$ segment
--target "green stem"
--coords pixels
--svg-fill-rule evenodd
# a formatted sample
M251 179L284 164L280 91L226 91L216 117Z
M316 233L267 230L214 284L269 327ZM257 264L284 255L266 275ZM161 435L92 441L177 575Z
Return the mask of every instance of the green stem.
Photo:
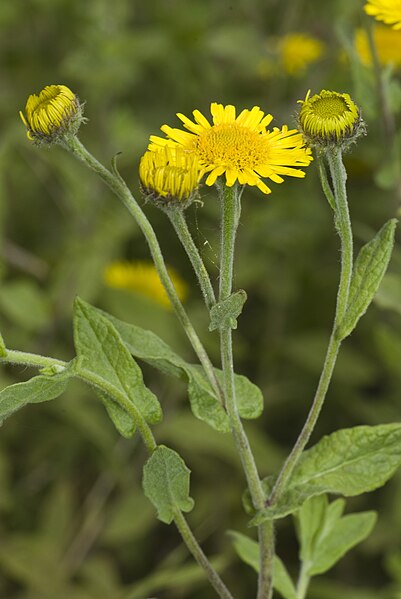
M206 305L209 310L216 302L215 294L212 286L208 272L193 239L188 227L185 217L184 211L180 208L171 208L167 207L165 211L171 222L190 260L199 283Z
M333 183L336 206L335 219L341 241L341 270L333 329L327 350L323 368L313 402L303 428L278 477L268 502L269 507L274 505L285 490L291 475L313 431L324 403L333 372L341 342L336 336L336 328L343 318L346 310L352 273L353 257L353 244L351 224L348 207L346 188L346 172L342 160L341 149L336 147L327 150L327 158Z
M132 416L136 422L143 441L150 455L158 447L150 428L136 407L129 401L125 395L103 378L88 370L78 365L75 375L83 381L105 393ZM232 599L232 596L198 544L183 515L180 511L176 510L174 516L174 521L188 549L195 559L203 569L210 582L222 599ZM60 372L68 367L68 363L61 360L34 354L13 350L7 350L7 357L0 357L0 363L45 368L52 368Z
M232 331L230 327L220 328L221 355L224 385L225 403L234 440L240 456L253 504L256 510L262 510L265 505L265 495L252 451L238 412L235 394L234 372L232 342ZM220 252L220 274L219 301L223 301L229 297L232 291L235 240L240 214L240 201L238 185L231 187L224 186L220 191L222 210L221 243ZM274 553L274 534L272 522L266 522L258 527L260 554L260 564L257 599L270 599L272 595L272 573Z
M335 213L336 211L336 203L335 198L329 183L323 157L319 155L317 160L319 176L322 188L325 196L329 204Z
M310 577L307 573L307 566L309 565L302 561L302 564L297 585L296 591L297 599L305 599L306 595L309 585L310 581Z
M185 543L197 562L203 569L207 576L209 581L219 596L223 599L233 599L231 594L228 590L215 570L206 557L194 536L184 516L181 511L176 510L174 516L175 523Z
M106 169L97 159L93 157L76 137L65 137L65 147L101 177L134 217L138 225L142 231L147 241L155 266L179 320L184 329L212 387L222 403L221 391L211 362L178 296L167 270L157 237L149 221L122 178Z

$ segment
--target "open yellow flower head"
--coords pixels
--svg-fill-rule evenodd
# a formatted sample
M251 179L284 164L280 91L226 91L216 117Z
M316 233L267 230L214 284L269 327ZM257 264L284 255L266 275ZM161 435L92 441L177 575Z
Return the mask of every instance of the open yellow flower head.
M377 24L373 29L373 34L379 60L382 65L392 64L396 68L401 67L401 31L392 29L383 25ZM358 28L355 33L354 42L355 48L361 62L367 66L371 66L373 62L367 33L363 28Z
M310 97L310 89L306 96L305 100L298 101L302 106L298 116L299 125L306 140L309 145L321 147L337 145L344 146L355 140L357 136L364 132L364 128L359 109L348 94L324 90Z
M401 29L401 0L368 0L364 7L365 12L369 15L373 16L376 20L384 22L386 24L391 26L395 29Z
M292 76L300 76L304 73L308 66L317 61L322 55L324 51L324 44L318 39L307 34L299 33L288 33L279 39L277 46L279 57L280 66L286 73Z
M144 297L149 298L166 309L172 309L171 303L159 277L156 269L153 263L144 261L117 261L110 264L105 268L103 276L105 283L108 287L130 291L134 292ZM188 294L188 288L186 283L182 279L173 269L169 267L168 272L181 301L185 301Z
M305 148L302 136L296 129L290 130L285 126L268 131L267 127L273 119L271 114L266 115L257 105L250 110L244 110L236 117L236 107L230 105L225 106L217 103L211 103L212 125L199 110L193 111L194 122L179 112L177 115L188 132L164 124L161 128L168 138L151 135L149 149L153 151L161 147L180 147L196 154L201 166L208 175L206 184L212 186L218 177L225 175L225 183L229 188L237 181L242 185L256 186L264 193L269 194L271 191L261 178L268 178L277 183L283 183L283 176L305 177L305 172L298 168L309 165L313 158L310 149Z
M142 190L146 197L165 207L174 206L187 207L198 195L199 182L204 172L196 155L180 147L172 147L166 146L157 148L153 151L148 150L141 158L139 169L139 174Z
M53 143L58 141L66 134L75 135L83 119L82 112L82 108L76 95L67 87L63 85L48 85L38 95L34 94L30 95L27 101L24 114L21 110L20 115L23 122L27 129L27 135L28 139L38 144L43 143Z

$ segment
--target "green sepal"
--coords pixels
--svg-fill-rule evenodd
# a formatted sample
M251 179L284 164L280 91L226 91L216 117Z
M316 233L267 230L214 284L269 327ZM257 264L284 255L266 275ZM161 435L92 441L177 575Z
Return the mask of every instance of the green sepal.
M373 299L379 287L383 277L387 269L391 256L394 240L395 229L397 224L397 219L391 219L384 225L372 240L361 249L355 263L351 282L347 307L343 320L340 322L336 331L336 337L341 340L348 336L354 329L358 321L366 311Z
M144 466L143 475L143 485L144 493L156 508L158 519L167 524L171 523L177 510L187 512L192 511L194 504L194 500L189 496L190 476L190 471L183 460L177 452L163 445L159 445L154 451Z
M237 329L237 319L240 314L247 299L247 293L243 290L239 290L232 294L226 299L217 303L211 307L210 314L211 321L209 327L209 331L213 331L219 329L225 329L229 328L233 329Z

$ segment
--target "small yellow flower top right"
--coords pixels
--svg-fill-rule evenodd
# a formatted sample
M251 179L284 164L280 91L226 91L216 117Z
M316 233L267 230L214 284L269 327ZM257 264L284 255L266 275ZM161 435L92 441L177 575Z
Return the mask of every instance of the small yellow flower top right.
M373 29L373 36L379 60L382 65L392 64L396 69L401 67L401 31L392 29L384 25L376 24ZM359 28L355 31L354 41L354 45L357 53L362 63L366 66L372 66L372 56L367 33L365 29Z
M298 115L298 123L308 145L324 147L325 146L343 146L348 144L364 131L363 122L361 118L359 109L347 93L340 93L333 91L323 90L318 94L310 96L310 89L306 96L305 100L300 100L301 109Z
M395 29L401 29L401 0L368 0L364 7L365 12L369 15L374 17L375 19L393 27Z

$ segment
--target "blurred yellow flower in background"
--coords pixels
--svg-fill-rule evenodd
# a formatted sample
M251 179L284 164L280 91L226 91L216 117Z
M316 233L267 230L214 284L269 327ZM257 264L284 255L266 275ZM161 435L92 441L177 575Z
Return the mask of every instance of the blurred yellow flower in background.
M380 62L384 65L392 63L395 67L401 67L401 31L397 30L381 25L376 25L373 29L374 40ZM367 66L372 66L372 59L367 32L361 28L356 30L354 40L355 49L362 63Z
M288 33L277 40L277 51L281 68L288 74L294 76L301 76L309 66L321 58L325 49L325 45L318 39L310 35L302 33Z
M305 74L309 66L317 62L324 54L326 47L322 41L311 35L304 33L293 32L280 37L273 37L268 40L267 45L268 56L262 59L257 66L258 71L260 78L267 79L276 76L283 76L300 77Z
M132 291L153 300L164 308L170 310L172 307L167 294L161 282L155 266L151 262L143 261L117 261L108 265L104 271L104 281L107 286L112 288ZM188 289L187 285L175 271L175 270L169 267L168 271L176 290L181 301L185 301L188 294Z
M156 151L163 147L181 147L196 154L200 164L208 174L206 185L212 186L220 176L225 174L225 183L229 188L237 181L242 185L256 186L265 194L272 192L260 178L268 178L278 184L284 181L281 175L303 178L306 173L298 168L308 166L313 159L309 148L305 148L302 135L295 129L289 130L285 124L281 129L275 127L271 132L266 129L273 119L272 115L264 113L257 105L250 110L245 109L236 117L236 108L232 105L223 106L222 104L211 103L212 125L199 110L193 110L194 122L181 113L176 114L189 132L163 124L161 129L168 137L151 136L149 150Z
M365 12L369 15L374 17L375 19L383 22L388 25L391 25L395 29L401 29L401 0L368 0L364 7Z

